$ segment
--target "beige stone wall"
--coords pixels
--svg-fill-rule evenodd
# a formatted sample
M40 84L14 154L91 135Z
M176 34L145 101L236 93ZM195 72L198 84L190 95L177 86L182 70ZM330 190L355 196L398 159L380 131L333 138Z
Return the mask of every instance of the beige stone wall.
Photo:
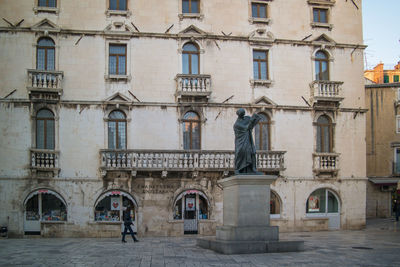
M216 226L222 223L222 193L216 181L223 177L222 171L201 173L196 177L190 170L160 178L160 172L135 175L125 171L104 175L100 169L100 150L107 148L107 116L114 109L122 109L127 115L127 149L183 150L181 118L185 111L196 110L201 117L201 149L206 150L234 150L233 126L237 108L244 107L247 113L264 112L271 117L271 151L286 151L284 158L285 164L276 183L272 187L282 201L280 219L272 219L272 224L280 226L282 231L308 230L327 230L327 218L310 218L305 212L305 204L309 195L316 189L327 188L336 193L340 201L340 224L342 229L358 229L365 225L366 172L365 167L365 103L363 85L363 55L361 13L351 2L337 1L328 6L331 28L311 27L313 1L267 1L270 20L268 24L250 23L250 1L201 1L201 18L180 18L180 1L128 0L128 16L107 16L107 1L75 1L59 0L57 12L36 12L35 1L17 1L5 0L0 3L0 16L15 24L24 19L18 27L12 27L4 20L0 20L0 62L8 62L0 66L0 96L5 98L0 99L0 150L0 199L3 204L0 214L0 225L8 225L11 235L23 236L23 202L30 192L40 188L48 188L60 194L67 203L68 223L46 223L41 226L42 236L119 236L119 224L107 224L94 222L94 205L101 194L113 189L127 191L137 202L137 223L139 236L183 236L183 222L172 219L173 203L178 194L187 189L201 190L210 201L210 219L199 222L199 234L214 235ZM38 39L47 36L52 38L56 46L56 70L63 72L62 93L59 100L31 100L28 91L28 69L36 69L36 46ZM30 149L35 147L34 115L42 106L51 109L55 115L56 132L55 141L59 156L60 172L52 178L32 175ZM200 47L200 74L211 74L211 95L207 103L179 103L176 99L176 75L182 72L181 48L187 41L194 41ZM314 122L323 112L332 117L335 124L334 137L334 152L339 153L338 175L329 178L317 177L313 171L313 154L316 148ZM318 49L324 49L329 55L330 80L343 83L341 93L343 98L338 108L324 107L315 109L310 87L315 75L313 56ZM111 42L127 44L127 80L108 80L108 47ZM270 84L253 86L250 81L253 77L252 49L268 50L268 63ZM115 92L125 96L129 101L106 102ZM159 187L167 184L173 187L165 192L151 191L142 188ZM191 25L199 28L198 32L181 33ZM40 27L36 25L44 19L55 25ZM327 40L320 42L314 40L322 35ZM261 97L267 100L256 103Z

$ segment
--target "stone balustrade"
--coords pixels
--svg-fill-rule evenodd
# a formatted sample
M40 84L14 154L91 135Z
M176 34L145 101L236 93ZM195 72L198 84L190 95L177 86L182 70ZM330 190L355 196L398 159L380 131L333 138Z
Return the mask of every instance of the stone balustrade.
M179 74L176 76L177 86L177 95L180 96L207 96L211 94L211 76L209 75L204 75L184 74Z
M59 169L59 151L54 150L40 149L30 149L31 155L31 168L42 170L48 170Z
M61 90L62 88L62 84L61 84L63 77L63 72L61 71L53 71L39 70L29 69L28 72L28 89L33 90L41 90L46 91L46 89L53 90Z
M164 171L234 171L234 151L218 151L192 150L105 150L100 150L101 160L101 169L106 170L115 170ZM284 169L284 151L257 151L257 167L259 171L279 171Z
M314 97L333 98L342 98L342 94L341 93L342 89L341 87L343 83L343 82L336 81L332 81L318 80L319 81L315 81L312 83L312 87L314 91Z
M313 169L317 174L322 173L332 173L336 174L339 170L338 166L339 158L339 154L335 153L314 153L313 156Z

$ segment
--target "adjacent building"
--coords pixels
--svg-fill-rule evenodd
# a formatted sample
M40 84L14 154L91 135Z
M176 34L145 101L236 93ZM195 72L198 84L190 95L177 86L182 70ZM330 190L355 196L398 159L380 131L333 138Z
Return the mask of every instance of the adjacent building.
M366 70L364 73L365 78L369 79L370 80L374 83L380 84L385 83L397 83L399 82L400 72L400 62L398 62L398 64L394 66L393 70L384 69L384 65L385 64L381 63L377 65L371 70Z
M204 235L215 235L215 227L222 223L222 191L217 181L234 173L234 143L233 126L238 108L244 108L247 114L259 113L263 118L255 128L254 138L257 149L258 170L279 177L271 187L271 224L280 226L281 231L308 231L334 229L359 229L365 226L366 200L366 149L365 136L366 114L364 94L362 19L360 1L310 0L279 1L275 0L217 1L187 0L158 1L152 0L114 0L92 1L41 0L17 1L6 0L0 3L0 59L4 63L0 68L0 196L1 202L0 225L8 225L10 235L19 236L34 234L46 236L119 236L121 228L121 219L126 207L131 206L135 229L140 236L176 236L193 233Z

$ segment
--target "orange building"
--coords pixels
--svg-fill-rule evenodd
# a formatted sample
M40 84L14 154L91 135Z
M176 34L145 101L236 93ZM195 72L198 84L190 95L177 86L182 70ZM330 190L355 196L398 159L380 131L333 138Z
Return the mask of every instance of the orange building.
M375 83L394 83L399 82L400 70L400 62L398 62L397 66L396 64L393 70L384 70L384 64L380 63L373 68L372 70L368 70L364 71L364 77L374 82Z

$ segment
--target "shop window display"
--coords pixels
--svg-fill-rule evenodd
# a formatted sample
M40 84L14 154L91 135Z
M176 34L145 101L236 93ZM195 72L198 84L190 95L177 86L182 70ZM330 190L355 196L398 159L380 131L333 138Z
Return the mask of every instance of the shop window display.
M123 218L126 208L129 206L131 207L131 217L133 222L135 219L135 205L128 197L120 195L112 195L104 197L96 206L95 211L95 221L114 222L122 222Z
M275 215L280 214L280 204L279 200L277 196L274 192L271 191L270 200L270 213L271 215Z
M26 221L67 221L67 210L66 206L63 201L59 198L58 194L52 191L45 189L41 189L34 193L34 195L29 198L25 205L26 217L25 216Z
M339 211L339 203L336 197L333 193L326 189L320 189L316 190L308 197L306 205L306 212L309 214L313 214L318 213L316 214L333 213L338 213Z
M197 190L187 190L177 197L174 208L174 212L173 216L174 220L191 219L196 219L200 220L205 219L209 219L209 212L208 201L205 197L203 193Z

